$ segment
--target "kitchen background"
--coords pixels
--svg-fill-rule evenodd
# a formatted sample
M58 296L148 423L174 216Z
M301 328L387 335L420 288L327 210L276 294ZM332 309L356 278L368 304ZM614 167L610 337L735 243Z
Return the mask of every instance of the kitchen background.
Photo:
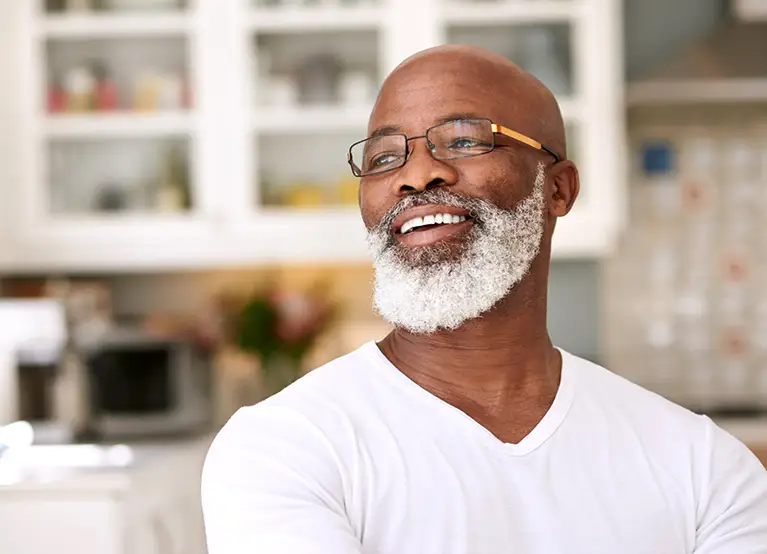
M313 367L387 332L371 308L371 273L356 205L356 184L344 159L348 145L364 136L367 115L381 80L404 56L444 42L480 44L508 56L542 79L558 95L567 124L571 156L582 170L582 198L557 228L550 284L550 326L555 343L720 421L762 456L767 448L767 277L767 234L761 227L767 211L767 0L0 0L0 191L0 553L25 554L59 551L144 554L205 553L198 494L200 465L211 436L237 407L257 401Z

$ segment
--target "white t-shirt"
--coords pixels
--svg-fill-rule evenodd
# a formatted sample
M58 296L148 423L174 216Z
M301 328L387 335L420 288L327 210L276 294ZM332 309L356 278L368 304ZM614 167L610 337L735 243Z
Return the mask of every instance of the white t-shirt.
M758 554L767 553L767 472L747 448L704 416L696 415L598 366L564 351L561 381L555 401L539 425L518 444L503 443L467 415L426 391L396 369L373 342L312 372L269 400L239 410L218 434L209 451L203 472L202 501L210 554Z

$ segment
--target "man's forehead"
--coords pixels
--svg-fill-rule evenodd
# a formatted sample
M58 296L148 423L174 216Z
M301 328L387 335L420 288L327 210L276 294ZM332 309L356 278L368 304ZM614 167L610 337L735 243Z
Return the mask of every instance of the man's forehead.
M469 82L444 74L433 79L416 79L385 84L371 114L368 129L368 134L376 134L382 130L420 132L431 126L453 118L473 117L502 118L504 105L498 94L493 94L493 87L480 87L474 82Z

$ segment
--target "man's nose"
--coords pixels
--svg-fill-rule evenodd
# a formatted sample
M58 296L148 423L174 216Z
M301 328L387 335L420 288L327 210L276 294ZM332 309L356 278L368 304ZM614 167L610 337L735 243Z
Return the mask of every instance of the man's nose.
M453 185L458 178L453 167L443 161L438 160L433 157L428 147L428 140L420 137L409 142L409 157L406 163L397 174L395 180L395 194L404 195L416 192L420 192L436 186Z

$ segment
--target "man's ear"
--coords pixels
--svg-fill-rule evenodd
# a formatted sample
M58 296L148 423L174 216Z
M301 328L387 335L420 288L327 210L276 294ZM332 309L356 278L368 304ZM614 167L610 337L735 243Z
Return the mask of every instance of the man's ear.
M580 189L579 176L577 168L573 162L569 160L564 160L552 166L549 171L550 193L548 197L549 214L555 217L562 217L568 214L572 208L579 193Z

